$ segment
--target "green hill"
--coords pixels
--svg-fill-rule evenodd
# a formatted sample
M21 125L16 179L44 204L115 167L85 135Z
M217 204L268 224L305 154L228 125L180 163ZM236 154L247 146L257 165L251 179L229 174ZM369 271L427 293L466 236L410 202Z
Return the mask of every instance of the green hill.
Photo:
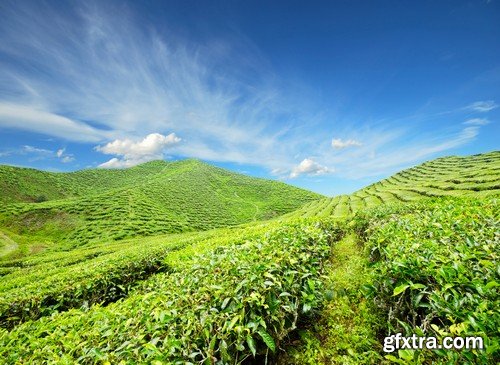
M306 203L318 199L320 195L278 182L244 176L194 160L184 160L176 162L154 161L128 169L118 170L86 170L69 173L54 173L4 166L0 168L1 193L0 224L8 234L15 235L20 239L43 245L61 241L82 244L95 240L115 240L129 237L200 230L234 225L259 220L268 219L294 210Z
M0 357L8 364L80 363L85 364L143 363L158 364L196 363L253 364L375 364L398 363L425 364L496 364L500 351L498 329L500 324L498 270L500 256L498 190L500 153L437 159L399 173L348 196L318 200L278 219L204 231L131 238L115 242L97 241L81 247L67 247L63 250L47 250L25 257L0 259ZM109 219L120 229L119 219L158 223L151 207L170 201L173 209L181 205L189 214L224 201L230 213L250 220L288 209L290 201L315 197L283 184L244 177L193 160L174 163L154 163L112 173L126 176L124 186L111 179L95 180L97 192L84 194L85 184L74 183L80 195L38 203L9 203L3 214L25 219L20 223L10 221L11 227L37 227L37 222L44 222L38 231L75 233L61 228L74 224L89 238L91 233L113 231ZM445 336L482 337L486 349L479 351L464 348L460 351L427 350L383 352L381 338L396 334L437 337L440 344ZM13 245L25 236L8 231L0 236L5 245ZM134 179L134 168L151 172L147 180ZM42 220L49 211L59 220ZM212 222L225 217L220 210ZM229 205L233 198L240 204ZM63 188L57 194L68 194ZM160 166L159 174L151 173Z
M463 157L454 156L439 158L402 171L388 178L368 186L350 195L342 195L331 198L325 198L307 204L287 216L291 217L300 217L323 216L345 217L361 210L374 207L385 203L410 202L430 197L453 196L461 197L466 196L484 196L500 194L500 151Z

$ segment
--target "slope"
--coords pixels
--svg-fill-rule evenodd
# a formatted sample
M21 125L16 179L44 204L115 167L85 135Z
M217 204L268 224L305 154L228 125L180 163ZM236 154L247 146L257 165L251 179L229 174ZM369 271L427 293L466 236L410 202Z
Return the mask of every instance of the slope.
M30 241L46 244L63 241L73 244L82 244L95 240L114 240L128 237L199 230L235 225L256 220L268 219L291 211L310 201L319 199L320 195L278 182L244 176L194 160L185 160L174 162L156 161L125 170L86 170L73 173L49 173L33 170L3 167L2 172L8 175L5 192L1 194L4 203L0 209L0 225L10 232L21 235ZM37 203L31 202L36 195L42 195L49 200ZM14 186L16 181L21 182L17 191Z
M450 196L484 196L500 194L500 151L462 157L455 156L439 158L402 171L388 178L368 186L350 195L344 195L318 200L305 205L294 212L290 213L287 217L300 217L325 216L344 217L361 210L374 207L385 203L404 202L409 202L431 197Z

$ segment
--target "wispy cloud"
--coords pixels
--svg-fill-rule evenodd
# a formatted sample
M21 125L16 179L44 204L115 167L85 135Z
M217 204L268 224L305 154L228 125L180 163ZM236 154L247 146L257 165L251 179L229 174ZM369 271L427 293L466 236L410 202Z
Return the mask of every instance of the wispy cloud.
M334 138L331 143L333 148L336 149L342 149L355 146L361 146L362 144L361 142L351 139L343 140L338 138Z
M74 161L75 159L73 154L66 153L65 147L54 151L49 149L36 147L29 145L24 145L18 148L6 150L0 152L0 157L13 156L18 155L25 156L29 156L29 161L35 161L51 159L54 160L56 159L64 163L68 163Z
M157 133L153 133L138 141L134 141L130 139L117 139L102 146L97 146L96 150L105 154L112 155L117 155L121 158L114 158L98 166L102 168L118 168L134 166L145 162L163 158L163 150L168 147L178 143L182 140L173 133L166 136Z
M280 87L274 84L273 74L268 69L250 43L242 39L232 43L219 40L206 44L196 44L172 36L166 39L154 31L144 30L124 6L109 12L104 7L82 6L76 11L63 15L37 2L37 10L7 9L12 12L0 26L1 34L11 42L1 42L0 51L11 59L29 60L34 64L27 68L21 67L21 63L5 63L0 70L0 95L3 100L0 106L0 127L18 128L75 141L100 142L123 138L137 138L153 133L178 133L186 142L175 149L176 154L214 160L258 163L271 168L290 161L290 148L278 143L300 114L298 105L294 113L282 95ZM39 19L52 19L46 23ZM32 72L37 68L44 72Z
M20 153L30 153L40 155L54 155L54 153L53 151L41 148L34 147L29 145L24 145L20 151Z
M355 168L346 169L346 176L352 178L358 178L372 176L382 175L390 172L394 172L404 167L436 155L437 154L462 146L473 141L478 135L480 130L480 126L468 126L445 138L437 136L427 135L416 136L416 140L409 140L406 144L390 145L382 146L378 151L374 149L364 155L362 160L356 161ZM348 164L348 161L343 162Z
M464 122L463 124L468 125L483 126L491 123L490 122L488 119L484 118L472 118L474 119L469 119Z
M478 112L487 112L492 110L498 107L498 104L494 103L496 102L492 100L488 100L486 101L478 101L471 104L466 107L465 109Z
M4 103L0 102L0 127L19 129L49 135L69 140L87 142L96 142L112 135L110 132L98 129L81 122L44 110L32 105L22 105L11 103Z
M175 37L175 32L159 33L154 29L144 27L125 6L90 2L62 10L42 2L13 2L2 9L0 56L0 128L18 129L43 134L61 139L85 143L112 158L100 167L123 167L163 156L163 150L168 147L168 153L176 156L263 166L276 175L290 178L331 173L333 165L340 176L359 176L376 174L464 144L474 139L478 132L479 122L468 123L468 127L440 128L436 122L430 134L389 121L382 123L345 123L333 113L326 112L306 93L300 92L303 85L280 80L253 44L242 36L236 39L212 39L202 44ZM498 107L493 100L472 103L465 109L476 112L485 112ZM74 157L63 150L53 152L55 157L66 163ZM332 136L349 136L349 139L339 139Z

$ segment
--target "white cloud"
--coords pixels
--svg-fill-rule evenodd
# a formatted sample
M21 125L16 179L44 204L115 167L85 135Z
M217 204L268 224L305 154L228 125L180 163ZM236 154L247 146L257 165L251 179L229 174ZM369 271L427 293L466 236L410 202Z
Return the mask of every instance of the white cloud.
M104 139L110 136L110 132L97 129L84 123L73 120L44 110L30 105L25 105L0 102L0 127L13 128L54 136L69 140L87 142L96 142Z
M68 163L74 161L75 159L73 154L70 154L66 153L66 148L60 148L62 149L58 149L55 154L63 163Z
M108 161L99 165L98 167L103 168L121 168L130 167L133 165L130 165L127 161L121 160L120 160L117 158L113 158Z
M75 160L73 154L69 154L65 152L65 148L62 148L55 151L49 149L36 147L29 145L23 145L21 147L0 152L0 157L15 155L25 155L29 156L29 161L47 160L54 159L59 159L62 163L67 163L71 162Z
M463 124L468 125L483 126L489 124L490 122L488 119L484 118L472 118L474 119L470 119L464 122Z
M466 109L478 112L487 112L494 109L498 107L498 105L492 100L488 100L486 101L481 101L475 102L467 106Z
M22 148L21 152L26 153L31 153L41 155L53 155L53 151L41 148L34 147L29 145L24 145Z
M336 149L343 149L348 147L357 146L357 147L362 146L361 142L351 139L346 140L338 139L333 139L331 143L332 147Z
M134 166L140 163L163 158L163 150L180 142L182 140L173 133L166 136L158 133L152 133L143 138L142 140L136 141L129 139L117 139L102 146L96 146L96 150L105 154L121 156L122 159L114 158L100 165L101 168L118 168Z
M69 155L66 155L62 157L61 160L64 163L68 163L74 161L75 159L74 157Z
M313 176L322 175L333 172L333 170L319 164L310 158L306 158L296 166L292 170L290 174L290 178L295 178L301 175L306 175Z

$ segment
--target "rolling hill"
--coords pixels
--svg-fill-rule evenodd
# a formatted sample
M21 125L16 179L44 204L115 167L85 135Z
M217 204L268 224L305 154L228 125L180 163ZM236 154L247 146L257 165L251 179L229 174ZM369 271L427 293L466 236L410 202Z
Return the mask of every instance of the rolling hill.
M0 167L0 186L1 192L0 224L5 232L19 239L40 245L64 241L78 246L96 240L115 240L129 237L203 230L218 227L230 226L258 220L268 219L294 210L306 203L318 199L321 195L290 186L280 182L254 178L231 172L192 159L174 162L155 161L124 170L86 170L69 173L55 173L5 166Z
M288 215L288 217L300 217L323 216L346 217L364 209L372 208L387 203L403 203L415 201L430 197L453 196L484 196L500 194L500 151L495 151L490 153L461 157L455 156L439 158L402 171L388 178L368 186L350 195L341 195L331 198L326 198L311 202Z
M473 156L441 158L404 171L348 196L317 200L293 212L267 221L254 221L256 212L278 212L288 194L298 201L315 198L278 182L276 188L267 181L244 177L191 160L170 164L154 162L134 169L150 172L148 181L134 180L133 169L109 173L126 176L122 187L116 180L95 180L96 191L76 182L71 196L39 203L11 202L3 210L4 217L9 213L27 220L26 224L36 224L36 207L49 211L56 208L63 226L70 218L85 221L92 211L100 212L87 228L113 229L105 224L115 213L124 220L120 207L142 215L155 202L165 202L161 191L175 188L186 196L190 187L200 194L183 202L187 210L210 199L241 198L240 210L251 222L242 225L195 232L135 237L114 242L97 240L86 245L57 250L46 250L24 257L0 259L0 357L8 364L82 363L221 364L387 364L391 363L440 364L496 364L500 351L498 339L499 307L498 263L500 258L498 192L500 152ZM441 341L444 336L481 336L486 350L437 351L429 350L383 352L381 338L397 333L436 337ZM271 202L257 187L276 194ZM93 206L73 212L83 202ZM166 168L156 174L150 171L159 167ZM62 187L56 194L70 194ZM58 231L53 219L52 236ZM15 242L7 236L1 236L8 243ZM123 194L130 200L115 200Z

